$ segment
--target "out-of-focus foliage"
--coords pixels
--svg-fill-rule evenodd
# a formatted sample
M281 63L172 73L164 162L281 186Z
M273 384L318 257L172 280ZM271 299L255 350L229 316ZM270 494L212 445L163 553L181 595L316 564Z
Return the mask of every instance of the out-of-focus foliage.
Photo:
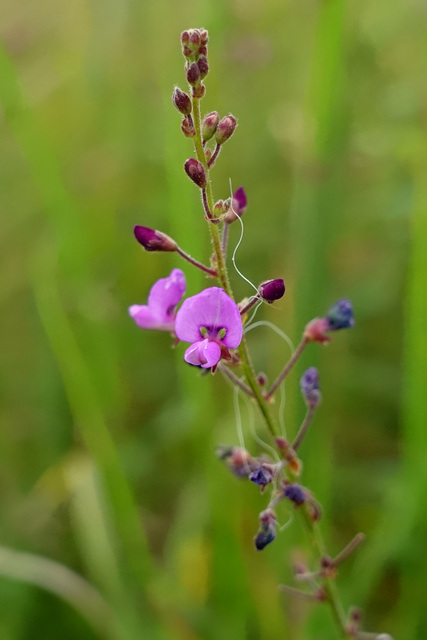
M171 352L168 335L139 331L127 316L128 305L143 302L152 283L179 265L177 257L143 253L130 233L135 223L161 228L198 259L207 261L209 247L198 192L183 173L183 161L193 153L169 98L175 83L185 87L178 35L184 28L204 26L210 32L210 67L203 109L235 114L240 124L213 171L215 196L223 198L243 183L249 198L243 242L238 252L238 268L255 284L272 277L285 277L288 292L281 302L257 312L297 340L306 321L325 312L337 298L348 297L354 302L357 328L335 336L328 349L311 346L286 389L285 426L293 435L304 412L296 381L305 366L319 366L324 401L302 451L306 480L326 509L325 532L336 552L360 529L368 535L365 547L342 570L339 579L346 605L359 603L366 608L367 626L410 640L423 640L426 624L426 492L425 438L427 230L425 75L427 9L424 1L246 0L189 2L134 0L23 0L0 5L1 267L0 489L0 635L3 640L138 638L265 640L332 637L328 615L277 595L277 583L290 581L292 562L307 555L303 533L292 519L268 550L255 553L252 541L265 500L254 487L230 477L212 454L218 442L238 443L231 390L219 376L203 378L182 362L182 346ZM248 334L257 368L274 376L290 353L287 346L266 327ZM253 408L241 405L245 445L254 452L260 450L250 430ZM186 268L190 295L204 286L204 279ZM246 283L234 272L233 286L239 298L249 293ZM231 228L231 247L237 243L239 228ZM265 439L257 414L253 414L258 434Z

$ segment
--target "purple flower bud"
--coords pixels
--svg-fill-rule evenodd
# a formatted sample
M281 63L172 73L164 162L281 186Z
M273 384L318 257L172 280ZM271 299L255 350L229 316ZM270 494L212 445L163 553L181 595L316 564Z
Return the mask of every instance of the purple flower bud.
M295 503L296 506L301 506L306 500L306 495L305 491L301 486L296 483L285 484L284 491L284 495L290 500Z
M205 170L202 164L194 158L189 158L185 163L184 168L186 172L189 177L197 186L201 188L205 188L207 183Z
M184 45L188 45L190 40L190 36L188 31L183 31L181 34L181 43Z
M308 407L312 409L318 406L321 400L321 393L319 389L319 384L318 371L315 367L311 367L304 372L300 380L300 384L301 392L305 400Z
M241 185L236 191L233 195L233 198L229 202L229 209L224 217L224 221L228 224L230 224L235 221L237 217L241 217L245 211L247 206L247 197L244 189Z
M179 87L175 87L172 97L173 104L177 109L179 111L184 115L189 115L192 109L192 105L191 100L187 93L183 92Z
M201 44L204 45L206 45L207 44L209 40L208 31L203 28L201 28L200 31Z
M260 527L254 539L255 546L257 550L262 550L269 544L275 540L276 536L276 518L274 513L271 509L267 509L261 513L259 518L260 522Z
M351 302L347 299L342 299L335 303L329 310L326 315L326 318L328 322L328 331L333 331L341 329L353 327L355 324Z
M237 125L236 118L231 114L221 119L216 130L215 135L215 139L217 143L221 145L225 143L231 136L234 132Z
M273 475L270 469L260 464L249 476L249 480L253 482L259 486L263 487L268 484L272 481Z
M200 75L200 70L196 62L194 62L188 67L186 75L187 80L190 85L194 86L199 82L201 74Z
M279 299L284 296L285 290L285 284L283 279L274 279L261 283L258 288L258 292L261 298L266 302L271 303Z
M201 34L199 30L200 29L191 29L189 32L189 46L194 49L192 50L197 50L199 47L201 43Z
M148 251L160 251L173 252L177 250L177 245L175 241L165 234L159 231L142 226L136 225L134 228L134 234L137 241Z
M207 56L207 47L205 45L201 45L199 48L199 52L198 50L199 55Z
M206 56L202 56L198 59L197 64L198 65L200 72L200 78L203 80L207 75L209 71L209 65Z
M218 125L219 121L219 116L218 112L214 111L205 116L202 123L202 137L204 141L209 141L214 135Z
M185 58L190 58L193 56L193 52L191 48L190 49L187 45L183 45L182 52Z

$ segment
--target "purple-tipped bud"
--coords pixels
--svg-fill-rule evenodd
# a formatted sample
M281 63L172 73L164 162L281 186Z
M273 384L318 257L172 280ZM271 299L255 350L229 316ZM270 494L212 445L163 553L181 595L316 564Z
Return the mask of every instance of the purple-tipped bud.
M185 116L181 124L181 129L183 133L186 137L193 137L196 135L196 131L194 125L191 115Z
M190 36L188 31L183 31L181 34L181 44L186 45L188 45L190 40Z
M247 198L246 193L243 187L241 185L236 191L233 195L233 198L229 200L230 205L224 220L228 225L235 221L237 217L241 217L245 211L247 206Z
M272 303L284 296L285 290L285 284L283 279L274 279L262 283L259 285L258 290L259 295L265 302Z
M267 466L261 465L255 469L249 476L249 480L253 482L259 486L264 487L271 482L273 478L273 474L271 470Z
M215 133L215 139L217 143L221 145L225 143L232 135L236 129L237 123L236 118L230 114L230 115L223 117L219 123Z
M196 62L193 62L188 68L186 73L186 77L189 84L193 86L195 86L200 80L200 70Z
M189 115L192 109L192 105L191 100L188 94L183 91L178 87L175 87L172 97L172 100L175 107L179 111L184 115Z
M302 487L296 483L289 483L291 484L286 484L283 491L285 496L286 497L293 502L296 506L300 506L306 502L306 493Z
M219 116L218 112L214 111L205 116L202 123L202 137L204 141L208 141L212 138L216 131L219 121Z
M264 387L267 385L268 379L265 373L261 372L257 374L257 380L258 384L262 387Z
M319 389L319 382L318 371L315 367L311 367L304 372L300 380L300 386L301 392L304 398L306 403L309 408L313 409L318 406L321 400L321 393Z
M200 31L201 44L204 45L206 45L207 44L209 40L208 31L203 28L201 28Z
M183 55L187 58L191 58L193 56L193 52L191 48L190 49L187 45L183 45L182 50Z
M198 50L199 55L207 56L207 46L203 45L202 44L199 48L199 52Z
M137 241L148 251L161 251L172 252L176 251L178 247L175 241L165 234L159 231L142 226L136 225L134 228L134 234Z
M192 97L200 99L204 97L206 92L206 88L204 84L200 83L193 87L192 88Z
M205 188L207 184L205 170L202 164L194 158L189 158L185 163L184 168L186 172L189 177L197 186L201 188Z
M326 315L326 318L328 322L328 331L333 331L341 329L353 327L355 324L351 302L347 299L342 299L335 303L329 310Z
M255 546L257 550L262 550L269 544L275 540L276 536L276 518L274 513L271 509L267 509L261 513L259 518L260 522L260 527L254 539Z
M197 64L198 65L200 72L200 78L203 79L206 77L209 71L209 66L207 58L204 56L202 56L198 59Z

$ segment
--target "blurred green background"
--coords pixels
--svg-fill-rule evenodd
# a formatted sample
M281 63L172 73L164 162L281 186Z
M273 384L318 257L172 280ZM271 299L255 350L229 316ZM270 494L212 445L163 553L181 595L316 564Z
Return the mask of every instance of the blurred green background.
M277 583L292 583L292 562L309 558L303 532L296 518L262 554L252 548L258 515L268 501L251 486L232 477L213 456L217 443L238 444L232 394L221 377L203 377L182 362L182 346L171 352L168 335L140 331L126 314L129 304L143 303L153 282L178 266L185 270L191 295L207 283L174 256L144 254L131 236L136 222L166 231L199 260L208 261L209 245L197 190L181 170L185 159L194 154L170 100L174 84L185 86L179 35L183 29L204 26L210 32L210 68L203 111L233 112L240 124L212 173L216 198L229 196L229 183L246 186L249 202L238 266L252 282L283 276L288 284L285 299L257 314L284 329L296 343L306 322L343 296L352 299L358 327L335 335L329 348L310 347L286 387L285 424L289 434L295 433L304 411L297 384L304 367L315 365L320 369L324 401L301 453L306 465L304 479L325 507L324 531L334 554L358 531L366 532L367 543L340 571L339 584L345 605L360 604L366 611L366 627L408 640L425 639L427 574L426 537L427 460L425 454L427 327L426 35L427 13L425 1L205 0L190 2L134 0L20 0L0 5L1 248L0 631L1 640L75 639L262 640L328 640L333 637L328 611L277 594ZM269 328L259 328L248 335L256 366L273 378L290 354L288 347ZM259 436L266 438L257 414L241 405L245 444L254 454L260 451L249 428L253 413ZM238 298L249 294L248 285L234 272L232 285ZM231 228L231 247L237 242L239 229ZM283 508L278 518L287 523L290 513Z

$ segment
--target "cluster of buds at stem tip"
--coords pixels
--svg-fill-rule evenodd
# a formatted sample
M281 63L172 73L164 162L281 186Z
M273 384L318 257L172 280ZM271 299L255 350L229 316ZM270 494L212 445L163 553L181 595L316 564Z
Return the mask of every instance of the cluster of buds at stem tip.
M203 28L198 29L192 29L182 32L181 37L182 51L185 58L190 59L197 59L201 56L206 56L207 54L208 32Z
M205 29L192 29L181 33L181 39L183 55L186 59L186 63L185 67L187 80L192 89L192 96L199 99L204 97L205 93L205 87L202 82L209 72L209 66L207 58L207 50L208 34Z

